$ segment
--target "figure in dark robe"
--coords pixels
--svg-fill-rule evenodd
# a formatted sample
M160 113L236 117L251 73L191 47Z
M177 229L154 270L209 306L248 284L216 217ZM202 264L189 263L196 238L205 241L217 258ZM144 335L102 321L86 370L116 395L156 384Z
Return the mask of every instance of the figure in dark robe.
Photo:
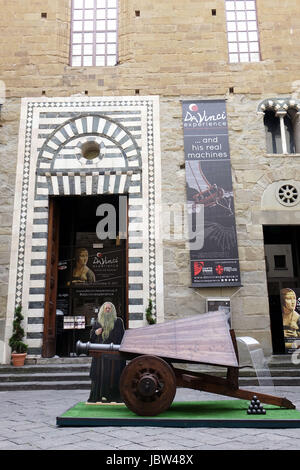
M99 357L93 357L90 370L91 386L91 390L88 403L105 402L122 402L119 387L119 382L121 374L126 365L126 361L120 359L113 354L103 352ZM115 306L110 302L105 302L99 310L98 319L93 326L90 335L90 340L92 343L105 344L121 344L124 333L124 327L123 320L117 316Z

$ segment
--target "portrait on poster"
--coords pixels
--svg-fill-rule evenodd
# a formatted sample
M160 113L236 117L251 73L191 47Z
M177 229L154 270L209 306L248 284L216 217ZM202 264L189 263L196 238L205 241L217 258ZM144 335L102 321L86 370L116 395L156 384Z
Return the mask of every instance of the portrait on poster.
M280 290L280 296L282 316L283 331L285 347L285 353L292 354L296 350L300 348L300 288L284 288Z

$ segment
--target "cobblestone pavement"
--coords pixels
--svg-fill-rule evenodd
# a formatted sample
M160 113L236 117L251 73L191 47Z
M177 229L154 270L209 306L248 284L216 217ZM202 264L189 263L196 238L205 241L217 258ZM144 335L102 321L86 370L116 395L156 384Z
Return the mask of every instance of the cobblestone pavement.
M300 429L210 428L120 427L57 427L55 418L80 401L86 401L88 390L53 390L51 391L20 391L0 392L0 451L9 450L111 450L115 451L146 450L150 451L157 450L268 450L300 450ZM224 399L224 397L191 390L178 389L175 400L181 401L219 399ZM300 409L300 387L277 387L276 393L289 399Z

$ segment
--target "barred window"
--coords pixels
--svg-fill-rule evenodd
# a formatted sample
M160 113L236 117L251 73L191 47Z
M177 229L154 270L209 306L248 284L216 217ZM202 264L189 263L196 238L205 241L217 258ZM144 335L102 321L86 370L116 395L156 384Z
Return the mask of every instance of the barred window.
M72 0L71 40L70 61L70 66L114 66L117 62L117 33L118 11L117 4L118 0Z
M256 0L225 0L227 32L229 59L229 63L248 62L256 62L260 61L259 33L258 29L256 7Z

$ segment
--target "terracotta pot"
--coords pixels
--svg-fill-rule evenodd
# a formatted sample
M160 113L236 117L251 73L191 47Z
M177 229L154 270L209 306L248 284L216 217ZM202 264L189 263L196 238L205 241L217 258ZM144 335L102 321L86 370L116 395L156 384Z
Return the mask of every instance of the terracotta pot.
M12 362L13 366L15 366L19 367L24 365L25 360L27 353L13 353L11 354Z

